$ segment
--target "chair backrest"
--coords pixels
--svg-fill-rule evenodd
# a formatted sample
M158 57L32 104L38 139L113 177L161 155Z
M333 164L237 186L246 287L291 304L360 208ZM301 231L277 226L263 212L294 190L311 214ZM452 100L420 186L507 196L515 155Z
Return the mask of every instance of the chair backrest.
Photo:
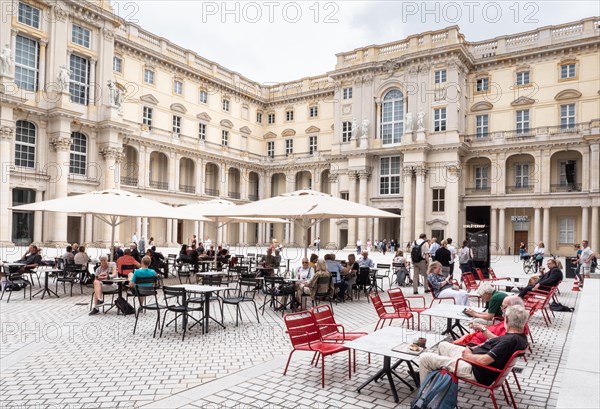
M124 274L129 274L126 272L130 271L132 272L138 268L134 265L125 265L125 264L121 266L121 274L126 275Z
M356 284L359 285L366 285L370 284L370 268L368 267L360 267L358 272Z
M490 384L490 388L494 388L503 384L507 377L512 371L517 362L517 358L525 354L526 350L516 350L507 362L505 366L499 374L497 378L491 386Z
M283 284L284 283L284 279L283 277L271 276L265 276L264 279L264 288L267 290L274 287L278 287L278 286Z
M390 264L383 264L377 263L376 266L377 269L382 269L389 270L390 268Z
M473 290L478 288L478 285L472 273L463 273L463 274L462 278L464 283L467 290Z
M332 278L332 276L322 276L317 279L317 290L315 296L320 297L329 295L329 289Z
M204 275L206 276L202 276L202 284L204 285L217 286L221 286L222 284L222 276L218 275Z
M312 342L321 342L322 339L314 318L311 312L307 311L302 311L302 312L287 314L284 316L284 320L291 342L294 347Z
M480 281L484 281L485 279L485 278L481 269L481 268L478 267L474 268L474 269Z
M247 253L247 257L250 258L256 258L256 253Z
M239 283L238 294L241 296L254 299L256 293L256 289L257 281L255 276L249 275L244 275L239 277Z
M337 327L333 326L336 322L333 316L333 311L329 304L322 304L311 309L310 311L313 316L318 329L322 337L325 338L327 335L338 332Z
M369 294L369 296L376 311L379 317L382 317L386 312L385 308L378 293L374 292L373 292Z
M408 311L410 309L408 304L401 289L399 288L388 289L388 294L390 301L397 312L401 311L402 312Z
M163 286L163 291L165 303L167 307L177 305L185 305L187 301L186 294L186 290L183 288L173 287ZM177 302L172 302L174 298ZM171 302L168 301L171 300Z
M137 295L142 296L157 296L156 288L157 280L157 276L152 277L136 277L136 281L134 287L134 291Z

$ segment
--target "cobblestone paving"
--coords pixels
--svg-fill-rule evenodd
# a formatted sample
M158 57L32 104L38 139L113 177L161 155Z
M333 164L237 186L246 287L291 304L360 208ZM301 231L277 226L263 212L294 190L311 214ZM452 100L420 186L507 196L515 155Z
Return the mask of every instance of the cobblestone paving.
M401 401L397 406L391 397L387 383L369 384L359 395L355 388L381 367L382 359L373 355L370 366L364 353L357 353L358 367L351 380L347 378L347 354L330 357L326 360L326 387L320 387L320 368L310 367L310 354L295 353L287 377L282 374L290 347L281 316L268 308L257 323L253 306L243 305L243 322L235 328L235 308L225 306L225 330L212 323L209 334L202 335L198 326L189 332L183 342L172 326L166 328L162 338L152 338L155 315L151 311L141 315L136 335L132 335L134 316L117 316L114 309L106 314L88 317L91 288L85 288L82 296L76 286L73 297L64 296L59 288L60 298L25 300L16 292L10 302L0 301L0 408L132 408L136 407L271 408L290 407L335 408L407 407L416 394L402 384L397 385ZM568 335L573 313L557 313L553 323L548 329L539 315L534 316L531 325L535 341L527 362L517 364L523 371L519 376L523 391L519 392L510 378L519 408L555 407L561 380L561 363L568 353ZM349 330L374 330L376 316L373 306L362 299L334 306L336 317ZM460 383L459 408L491 407L488 393ZM564 305L575 305L578 293L570 292L570 280L562 284L560 300ZM446 323L434 320L434 331ZM167 283L178 283L177 279L169 279ZM427 327L428 318L421 321Z

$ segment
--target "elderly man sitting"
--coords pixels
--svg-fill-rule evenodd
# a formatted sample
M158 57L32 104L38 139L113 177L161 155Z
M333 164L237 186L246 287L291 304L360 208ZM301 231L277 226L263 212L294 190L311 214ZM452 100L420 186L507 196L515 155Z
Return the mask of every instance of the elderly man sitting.
M527 349L528 343L524 331L529 315L523 306L515 305L507 308L505 315L506 335L490 339L481 345L474 348L460 346L445 342L440 343L438 348L439 354L431 353L423 353L419 358L419 367L421 383L423 383L426 377L431 371L444 368L454 371L457 360L461 357L485 366L490 366L502 370L515 351ZM456 374L462 378L470 379L482 384L489 385L496 380L498 373L480 367L460 360Z
M486 304L486 312L478 312L470 308L465 311L466 314L472 316L470 317L478 318L484 321L492 321L496 317L502 318L502 309L501 309L503 300L509 295L503 292L498 291L491 285L487 283L482 283L477 290L477 292L480 297Z

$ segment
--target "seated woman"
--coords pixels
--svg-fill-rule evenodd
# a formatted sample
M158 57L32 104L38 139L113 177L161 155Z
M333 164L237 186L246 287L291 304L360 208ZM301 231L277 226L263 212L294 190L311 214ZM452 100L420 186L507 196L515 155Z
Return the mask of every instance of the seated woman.
M316 272L309 281L303 288L304 293L310 295L311 299L315 301L316 294L319 293L329 292L332 296L334 293L334 289L331 280L328 281L327 287L319 288L318 283L319 278L324 277L331 278L331 273L327 269L327 265L325 261L321 259L317 261L316 266Z
M461 305L468 305L468 295L466 291L453 288L453 285L450 276L445 278L442 274L442 266L440 262L434 261L429 266L427 272L427 277L430 288L436 298L454 298L456 304Z

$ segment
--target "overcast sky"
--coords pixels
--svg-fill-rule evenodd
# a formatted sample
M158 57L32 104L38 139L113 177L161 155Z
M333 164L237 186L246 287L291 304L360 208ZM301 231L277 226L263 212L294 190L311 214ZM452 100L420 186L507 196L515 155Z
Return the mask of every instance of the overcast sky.
M458 24L468 41L478 41L502 35L531 30L544 26L560 24L600 15L599 1L501 1L493 2L467 1L445 2L401 1L224 1L168 1L146 0L134 2L113 0L113 8L120 16L203 56L260 83L282 82L325 73L334 69L336 62L335 54L370 45L397 41L410 35Z

